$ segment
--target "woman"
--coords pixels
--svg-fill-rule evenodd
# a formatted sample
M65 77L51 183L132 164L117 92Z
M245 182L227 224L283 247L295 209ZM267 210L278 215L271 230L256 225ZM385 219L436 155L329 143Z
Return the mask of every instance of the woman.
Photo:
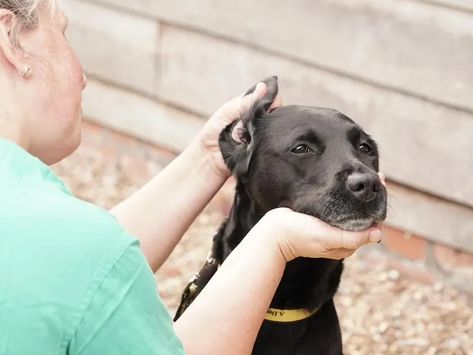
M174 326L156 293L153 274L165 261L188 227L229 176L218 149L217 138L220 130L265 94L266 88L261 82L253 94L230 101L218 110L184 152L138 192L108 212L75 198L48 167L71 154L80 145L81 109L81 93L87 84L80 62L64 37L68 19L52 0L0 0L0 350L0 354L179 354L185 352L191 354L246 354L251 352L253 343L287 262L297 257L346 258L365 243L381 240L381 231L375 228L362 232L346 232L329 226L314 218L285 209L274 210L265 215L227 260L193 304Z

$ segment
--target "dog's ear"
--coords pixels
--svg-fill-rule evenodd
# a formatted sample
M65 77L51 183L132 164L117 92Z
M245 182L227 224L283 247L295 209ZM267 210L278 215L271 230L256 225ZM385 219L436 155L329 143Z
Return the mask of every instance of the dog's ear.
M263 81L267 87L267 91L264 97L254 103L254 105L241 117L226 127L221 133L219 139L219 146L225 162L232 173L238 178L245 179L250 163L254 148L254 142L253 140L257 119L262 118L269 111L270 107L277 95L278 91L277 76L272 76ZM254 92L256 85L245 93L245 96Z
M264 113L268 112L278 93L278 80L277 76L273 76L263 80L267 87L267 91L265 95L262 99L255 103L253 107L254 110L253 115L257 117L261 117ZM257 86L255 85L247 91L244 95L245 96L253 93Z

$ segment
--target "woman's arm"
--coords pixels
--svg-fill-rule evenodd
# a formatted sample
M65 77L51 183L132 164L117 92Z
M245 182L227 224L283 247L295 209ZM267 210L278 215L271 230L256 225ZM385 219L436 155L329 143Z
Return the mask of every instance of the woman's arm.
M264 96L267 90L266 84L259 83L252 94L236 98L223 105L209 120L188 148L147 184L133 195L110 210L126 230L140 240L141 247L153 271L157 270L165 261L190 225L223 184L229 175L218 146L218 138L220 133L226 125L238 118L258 99ZM278 98L277 104L281 104Z
M357 248L369 242L377 242L381 236L379 228L360 232L347 232L330 226L312 217L294 212L288 209L278 209L269 212L249 233L225 261L219 270L175 324L175 329L182 342L187 353L191 355L217 355L221 354L232 355L250 354L255 340L271 300L281 279L287 261L299 256L339 259L350 256Z
M185 151L174 160L162 171L143 187L130 197L113 208L110 212L115 215L120 223L131 234L138 238L142 249L153 271L155 271L162 265L193 221L219 189L225 181L224 176L214 173L211 160L194 141Z

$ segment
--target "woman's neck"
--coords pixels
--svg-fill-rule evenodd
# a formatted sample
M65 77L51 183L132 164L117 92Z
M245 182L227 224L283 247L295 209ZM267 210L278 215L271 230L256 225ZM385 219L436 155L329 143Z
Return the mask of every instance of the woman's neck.
M25 120L22 119L21 104L17 104L22 101L18 96L16 90L12 90L12 88L4 85L3 86L5 77L3 77L0 72L0 92L2 93L0 99L0 138L2 138L13 142L19 145L26 150L28 150L30 144L23 128Z
M8 140L17 144L27 151L29 147L29 143L25 136L22 132L21 128L16 125L15 118L9 118L3 117L3 111L0 117L0 139Z

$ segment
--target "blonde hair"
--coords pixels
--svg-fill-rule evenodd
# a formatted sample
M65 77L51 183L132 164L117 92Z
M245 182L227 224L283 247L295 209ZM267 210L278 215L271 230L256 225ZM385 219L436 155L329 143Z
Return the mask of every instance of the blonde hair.
M38 25L39 14L39 8L44 5L51 9L55 9L55 0L0 0L0 9L6 9L12 12L16 16L17 22L12 34L15 44L18 45L18 34L24 29L32 29Z

